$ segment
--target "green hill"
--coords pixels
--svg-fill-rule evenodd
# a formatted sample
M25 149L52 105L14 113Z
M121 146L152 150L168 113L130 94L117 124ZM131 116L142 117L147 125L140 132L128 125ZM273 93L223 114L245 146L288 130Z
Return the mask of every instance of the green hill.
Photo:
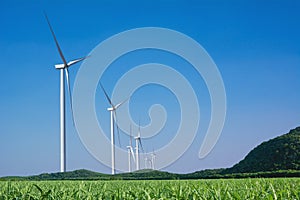
M44 173L39 175L26 177L26 179L33 180L70 180L74 179L79 180L85 180L104 179L108 179L109 175L91 171L83 169L79 169L81 170L77 170L68 172L60 173L62 172L54 173Z
M130 173L123 173L115 175L115 177L121 179L125 180L130 179L130 180L135 179L133 180L146 179L148 180L153 179L161 179L159 180L166 179L178 179L180 175L163 171L154 170L148 169L143 169L145 170L141 170Z
M300 170L300 127L297 127L288 133L270 140L259 145L255 148L241 161L237 164L223 172L227 173L243 173L264 172L268 171L289 170Z

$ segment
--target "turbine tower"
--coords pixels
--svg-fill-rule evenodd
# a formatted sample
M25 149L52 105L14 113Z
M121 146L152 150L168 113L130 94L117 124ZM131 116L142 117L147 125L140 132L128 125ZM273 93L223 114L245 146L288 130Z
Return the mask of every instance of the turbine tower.
M156 155L154 151L154 149L151 154L151 163L152 167L151 165L153 171L154 169L155 171L155 161Z
M134 151L133 153L132 142L132 136L131 125L130 127L130 135L129 146L127 146L128 154L128 171L131 172L131 161L133 158L134 163L135 162ZM132 159L131 158L132 156Z
M141 169L138 167L140 167L139 162L139 144L141 145L142 151L143 149L141 141L140 130L140 126L139 124L138 134L136 138L135 136L136 145L136 149L135 147L136 153L136 170L137 170Z
M116 110L129 99L129 98L118 104L114 105L106 92L102 84L100 82L100 85L107 99L107 100L111 107L107 108L108 111L110 111L111 129L111 168L113 176L115 173L115 150L114 133L114 122L116 122L117 130L119 130L118 127L117 121ZM119 138L119 133L118 136ZM119 141L120 143L120 140Z
M72 101L70 85L68 69L70 66L75 64L85 59L87 57L84 57L67 62L63 54L58 42L46 13L44 13L49 27L55 42L58 51L63 63L61 64L56 64L55 67L56 69L60 70L60 172L65 172L66 170L66 136L65 115L65 77L66 75L67 87L68 91L70 100L72 116L73 123L74 123L73 114Z
M152 169L152 165L151 161L152 161L148 156L146 153L144 160L145 160L145 169Z

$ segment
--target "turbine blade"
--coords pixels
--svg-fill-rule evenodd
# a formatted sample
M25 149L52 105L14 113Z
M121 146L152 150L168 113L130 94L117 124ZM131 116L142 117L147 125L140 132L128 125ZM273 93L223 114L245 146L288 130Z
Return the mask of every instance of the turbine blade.
M70 82L68 68L67 66L66 68L63 69L65 69L66 77L68 92L69 93L70 105L72 115L72 119L74 127L75 127L75 124L73 112L72 98L71 91Z
M131 145L130 148L131 155L135 163L135 158L134 153Z
M116 109L122 105L130 99L130 97L126 99L120 103L115 106L115 110Z
M44 14L46 19L51 32L56 44L56 46L60 55L61 58L64 64L67 66L67 63L65 58L60 47L54 32L51 25L47 15L44 11Z
M138 141L140 144L142 151L143 153L144 151L144 150L141 140L141 138L139 136Z
M112 107L114 107L111 101L111 100L105 90L102 84L101 83L100 81L100 85L109 103Z
M84 57L70 61L66 64L69 66L74 65L75 64L86 59L87 58L91 56L87 56L85 57Z
M115 123L117 128L117 134L119 146L121 147L120 137L120 133L118 124L116 111L117 110L113 111Z
M130 141L129 144L130 142L130 147L132 147L132 125L130 123Z
M156 156L155 151L153 147L152 155L154 155L155 157L155 154Z
M138 141L140 144L142 150L144 153L144 151L141 141L141 137L140 124L140 120L139 118L139 123L138 134L138 138L137 136Z
M139 125L138 132L138 136L140 139L140 118L139 120Z

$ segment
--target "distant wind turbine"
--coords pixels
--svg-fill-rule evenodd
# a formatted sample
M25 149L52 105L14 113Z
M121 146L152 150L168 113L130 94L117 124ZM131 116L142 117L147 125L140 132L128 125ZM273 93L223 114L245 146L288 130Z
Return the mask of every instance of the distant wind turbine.
M120 103L119 103L115 105L112 102L110 98L106 92L102 84L100 82L100 85L107 99L107 100L111 107L107 108L108 111L110 111L111 117L111 166L112 174L115 174L115 150L114 133L114 122L116 122L117 129L118 133L118 139L119 137L119 130L117 120L116 110L129 99L129 98ZM120 138L119 141L120 143Z
M84 57L67 62L63 54L58 42L46 13L44 13L49 27L55 42L58 51L61 58L63 62L62 64L57 64L56 63L55 68L60 70L60 171L65 173L66 169L66 136L65 131L66 133L65 122L65 77L66 75L67 87L68 91L70 100L72 116L73 123L74 123L71 92L69 76L68 69L70 66L75 64L87 58L85 57Z
M151 154L151 161L150 159L151 163L152 170L155 170L155 161L156 155L154 151L154 148Z
M129 146L127 146L128 154L128 171L131 172L131 163L132 161L130 160L134 159L133 160L135 163L135 159L132 145L132 128L130 124L130 135ZM132 157L132 159L130 158Z
M135 147L136 153L136 170L139 170L140 169L139 158L139 145L141 145L141 148L143 151L143 147L141 141L140 125L139 123L139 127L137 137L135 137L136 145L136 149Z
M152 160L147 156L149 155L145 154L145 159L144 157L145 161L145 169L152 169L152 162L151 164Z

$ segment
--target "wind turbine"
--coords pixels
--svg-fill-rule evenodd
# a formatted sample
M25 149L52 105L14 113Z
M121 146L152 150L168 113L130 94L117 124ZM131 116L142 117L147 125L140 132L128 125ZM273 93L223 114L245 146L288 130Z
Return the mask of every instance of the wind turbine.
M117 121L116 110L129 99L129 98L118 104L114 105L106 92L102 84L100 82L100 85L111 107L107 108L108 111L110 111L111 117L111 166L113 176L115 173L115 150L114 133L114 122L116 122L117 129L119 132ZM119 138L119 133L118 136ZM120 143L120 140L119 141Z
M136 149L135 147L136 153L136 170L139 170L139 166L140 168L139 163L139 144L141 145L142 151L143 149L141 141L140 128L140 123L139 125L138 134L136 138L135 136L136 145Z
M130 125L130 135L129 146L127 146L128 154L128 168L130 173L131 171L131 156L133 159L135 163L134 151L133 153L132 142L132 132L131 128L132 128Z
M143 168L148 169L148 164L149 160L147 156L147 152L145 155L144 161L145 161L144 165L145 167Z
M152 169L152 162L151 164L152 161L148 156L146 153L144 160L145 158L145 169Z
M155 161L156 155L154 151L154 148L151 154L151 161L152 169L155 170Z
M58 42L46 13L44 13L45 16L49 27L55 42L58 51L61 58L63 62L62 64L57 64L56 63L55 68L60 70L60 171L65 173L66 169L66 141L65 114L65 77L66 75L67 87L68 91L70 100L72 115L72 120L74 120L73 117L73 113L72 102L70 85L68 69L70 66L75 64L85 59L87 57L84 57L67 62L63 54Z

